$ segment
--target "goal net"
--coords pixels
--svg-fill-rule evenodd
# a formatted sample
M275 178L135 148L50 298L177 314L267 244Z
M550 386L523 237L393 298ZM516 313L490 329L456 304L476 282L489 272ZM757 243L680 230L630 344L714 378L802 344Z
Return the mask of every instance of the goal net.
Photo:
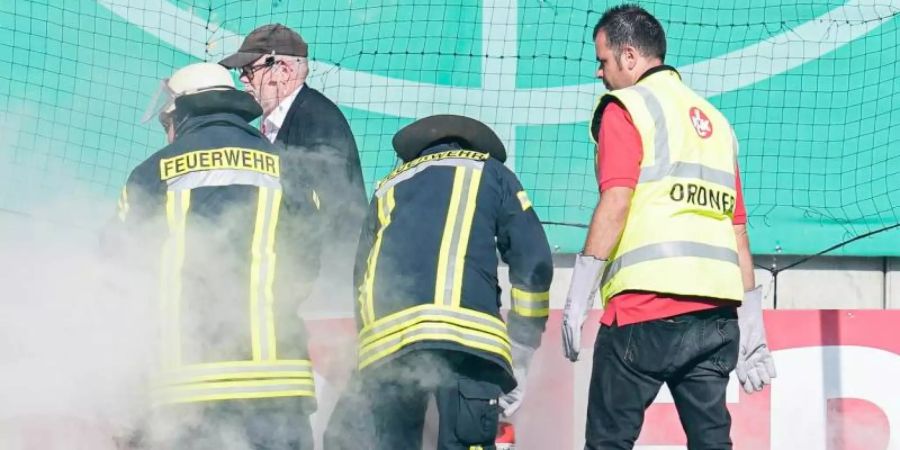
M416 118L437 113L465 114L489 123L508 145L509 165L519 175L547 229L553 246L563 252L579 251L598 194L586 122L603 87L594 77L596 67L591 31L603 10L614 2L536 0L262 1L222 0L31 0L0 2L0 210L10 214L48 215L39 206L52 197L85 190L106 194L112 215L116 194L132 167L165 143L157 123L142 124L138 121L160 80L182 65L198 61L216 61L239 46L243 36L261 24L280 22L300 32L310 45L311 74L308 83L339 104L349 119L359 146L368 187L397 163L389 142L394 132ZM886 230L900 222L900 64L898 60L898 0L721 2L710 0L667 0L641 2L664 23L668 39L667 63L678 68L689 85L710 99L732 122L741 145L740 161L755 253L809 254L874 233L837 251L843 254L878 256L900 255L898 233Z

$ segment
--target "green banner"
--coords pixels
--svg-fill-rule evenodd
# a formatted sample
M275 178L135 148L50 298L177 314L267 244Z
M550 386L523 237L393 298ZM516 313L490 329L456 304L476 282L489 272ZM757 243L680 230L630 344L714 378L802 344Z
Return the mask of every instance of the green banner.
M438 113L467 114L489 123L508 144L509 166L518 173L543 221L556 224L546 226L553 246L563 252L579 251L597 197L593 150L586 124L603 84L597 83L591 29L610 2L517 0L453 1L317 1L34 0L1 2L0 16L0 210L36 215L43 203L82 191L108 196L112 215L116 195L132 167L165 144L159 124L138 122L160 80L188 62L215 61L238 46L243 35L263 23L281 22L297 29L310 44L311 72L309 83L341 105L355 132L369 189L397 163L389 144L394 131L418 117ZM772 0L733 5L712 0L643 2L665 25L668 41L667 63L679 68L688 84L709 98L731 121L741 144L740 161L754 253L810 254L898 223L900 204L900 68L898 64L898 0L872 0L805 2ZM850 244L834 253L873 256L900 256L900 234L886 231Z

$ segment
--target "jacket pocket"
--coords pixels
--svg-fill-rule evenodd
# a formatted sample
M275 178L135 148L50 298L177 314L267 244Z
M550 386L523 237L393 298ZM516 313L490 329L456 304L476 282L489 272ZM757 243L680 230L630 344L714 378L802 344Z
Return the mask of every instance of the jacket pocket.
M472 445L484 444L483 445L493 444L497 432L500 408L498 402L501 392L500 387L492 383L467 379L462 379L458 381L459 401L455 431L457 437L463 444Z

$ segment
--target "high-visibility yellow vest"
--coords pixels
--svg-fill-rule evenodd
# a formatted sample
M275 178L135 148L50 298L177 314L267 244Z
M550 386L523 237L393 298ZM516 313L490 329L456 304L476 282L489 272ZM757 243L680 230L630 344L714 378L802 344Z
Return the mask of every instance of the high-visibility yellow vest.
M602 108L614 98L628 110L642 140L643 154L639 177L621 239L612 252L601 283L604 304L623 291L643 291L740 301L743 297L743 287L732 220L736 197L735 179L737 144L729 122L716 108L685 85L676 71L668 66L661 66L647 73L635 86L609 92L599 102L592 124L592 136L598 132Z

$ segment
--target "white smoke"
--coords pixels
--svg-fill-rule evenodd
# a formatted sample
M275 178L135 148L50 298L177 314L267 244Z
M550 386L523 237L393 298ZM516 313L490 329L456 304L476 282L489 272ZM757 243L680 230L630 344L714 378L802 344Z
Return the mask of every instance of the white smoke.
M102 201L92 202L74 196L66 201L22 215L4 214L0 220L0 272L3 300L0 304L0 398L0 447L9 449L114 448L114 437L130 428L145 405L143 385L146 374L146 358L151 355L149 319L155 316L143 299L154 281L141 273L130 273L101 255L97 232ZM113 214L112 205L106 205L107 217Z

